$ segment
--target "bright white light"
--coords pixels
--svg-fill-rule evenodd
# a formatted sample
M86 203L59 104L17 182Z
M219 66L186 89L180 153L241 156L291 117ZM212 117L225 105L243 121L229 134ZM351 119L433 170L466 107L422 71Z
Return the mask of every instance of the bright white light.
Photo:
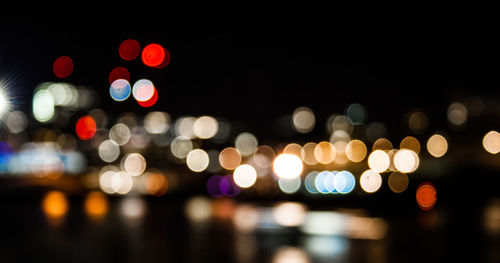
M252 186L256 181L257 177L257 173L255 169L250 165L246 164L245 164L238 166L235 170L233 175L233 179L236 184L237 185L242 188L247 188Z
M201 172L203 171L208 167L209 163L209 157L208 155L204 150L200 149L195 149L191 151L190 151L187 156L186 162L189 169L195 172Z
M298 156L291 154L279 154L274 161L273 165L273 169L276 175L281 178L288 179L293 179L301 175L303 169L303 165L302 161Z
M42 122L47 122L51 120L55 113L54 103L54 99L52 95L49 91L45 90L40 90L35 93L33 100L33 106L32 104L33 115L37 121Z
M0 89L0 118L6 112L9 107L8 99L6 95L2 89Z

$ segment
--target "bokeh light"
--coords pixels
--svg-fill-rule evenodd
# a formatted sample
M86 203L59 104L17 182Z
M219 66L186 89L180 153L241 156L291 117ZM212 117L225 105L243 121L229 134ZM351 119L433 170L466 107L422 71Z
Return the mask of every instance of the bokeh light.
M417 134L422 134L426 132L429 125L429 121L426 114L425 114L421 112L415 112L411 113L408 119L408 126L410 130L411 131Z
M408 175L405 174L400 172L394 172L389 175L388 180L388 184L390 189L395 193L400 193L404 192L407 188L409 184L409 180Z
M282 152L283 153L297 155L295 156L301 157L302 148L299 144L295 143L288 143L284 148Z
M245 132L238 135L235 140L235 148L239 151L242 156L248 156L253 154L258 146L258 142L256 137L252 134L248 132Z
M184 136L176 136L172 141L170 146L172 154L176 157L180 159L186 158L188 154L193 148L193 144L190 139Z
M152 98L155 92L155 87L153 83L149 80L147 79L141 79L136 81L133 85L132 90L132 94L135 99L139 102L143 102L147 101Z
M500 134L496 131L489 131L483 138L482 144L483 144L484 149L488 152L492 154L496 154L500 152Z
M345 154L348 159L353 162L359 162L363 161L367 154L367 150L366 146L362 141L358 140L352 140L346 145L345 150Z
M95 120L89 115L87 115L82 117L77 120L75 128L77 136L82 140L89 140L95 135L97 130L97 126Z
M153 96L149 99L145 101L137 101L138 104L142 107L151 107L156 104L156 103L158 100L158 92L156 88L154 86L153 88Z
M271 167L271 166L276 154L273 148L267 145L260 145L255 151L253 156L253 160L256 166L260 168L267 168Z
M317 144L312 142L309 142L303 145L301 152L301 157L303 162L308 165L316 165L318 162L315 157L314 152L315 148Z
M352 103L354 104L351 104L346 107L345 114L353 124L358 125L363 124L365 121L367 117L367 112L364 106L361 105L357 103Z
M363 190L368 193L373 193L379 190L382 184L382 179L381 175L377 172L372 170L365 170L367 171L363 172L360 178L360 185Z
M413 151L417 154L421 153L420 152L421 146L419 140L412 136L407 136L401 141L400 145L400 149L408 149Z
M98 154L101 159L102 160L109 163L114 161L118 158L120 154L120 150L119 146L115 141L111 140L105 140L100 143L100 144L98 148Z
M130 73L127 68L123 67L114 67L110 72L108 76L109 83L112 84L115 80L122 79L127 80L125 81L130 81Z
M397 151L394 156L394 164L396 169L401 172L405 173L409 173L413 172L418 168L419 164L419 157L414 151L406 149L402 149L398 151Z
M167 132L170 126L171 119L169 114L165 112L157 111L152 111L147 114L144 118L144 127L149 133L154 134L161 134Z
M43 211L48 218L49 219L60 219L65 216L69 208L69 204L67 200L66 196L63 192L59 191L49 191L44 197L42 203L42 207Z
M303 170L303 164L301 159L297 155L284 153L277 156L273 163L273 170L276 175L280 178L287 179L292 179L300 176Z
M153 67L157 67L161 65L164 61L166 57L166 53L164 48L160 45L155 43L148 45L144 47L142 51L141 58L143 62L146 66Z
M381 150L388 151L393 149L393 145L388 139L384 138L379 138L374 142L372 146L372 150Z
M111 174L110 181L110 186L112 190L112 193L117 193L123 195L127 194L128 193L132 190L133 186L133 181L132 176L128 173L124 171L120 171L118 172L114 172Z
M7 118L5 123L10 133L17 134L22 132L26 129L28 125L28 121L26 115L21 111L13 111L8 113Z
M131 93L131 88L129 83L127 80L119 78L113 81L110 86L110 95L114 101L123 101L129 98L129 97Z
M189 220L195 223L201 223L209 220L213 213L211 201L206 197L200 196L196 196L189 199L185 204L185 212Z
M292 122L293 126L298 132L303 133L307 133L313 130L313 129L315 125L315 116L313 112L310 108L306 107L298 107L294 112L292 116Z
M119 49L119 53L120 57L124 60L129 61L136 59L140 53L140 46L138 41L134 39L126 39L120 44Z
M122 123L118 123L114 125L113 125L109 132L109 138L115 142L120 146L124 145L130 140L131 134L130 130L127 125L126 125Z
M56 77L61 78L66 78L70 76L73 72L74 68L73 60L70 57L66 56L60 56L54 61L53 66L53 71Z
M196 172L201 172L208 168L209 162L209 157L207 153L204 150L200 149L194 149L188 153L186 160L187 165L190 170Z
M435 187L429 182L424 182L418 186L416 193L416 199L419 206L422 210L429 210L433 208L436 202L437 197L436 199L437 193Z
M368 165L370 169L378 173L379 173L383 172L389 168L390 163L390 159L388 155L385 151L379 150L375 150L369 155L368 160Z
M287 227L295 227L301 225L304 221L306 214L306 208L303 204L296 202L286 202L276 205L273 209L273 217L279 225Z
M312 262L307 253L302 249L297 247L286 246L278 249L273 256L272 261L272 263L308 263Z
M144 184L146 190L150 195L159 196L163 195L167 192L168 188L168 182L166 177L159 171L154 170L156 171L149 171L144 174L145 175Z
M55 106L54 99L50 92L47 90L42 89L35 92L33 98L33 102L32 107L33 115L37 121L42 122L47 122L51 120L55 113Z
M227 170L233 170L241 164L242 157L241 156L240 152L235 148L231 147L227 147L220 152L219 157L219 162L221 166L222 167Z
M429 153L433 156L437 158L441 157L446 154L446 153L448 149L448 143L445 137L439 134L434 134L428 139L427 144L427 149Z
M242 188L248 188L255 184L257 178L257 174L256 170L252 166L247 164L245 164L238 166L234 171L233 175L233 179L236 185Z
M279 178L278 183L278 185L280 189L283 193L290 194L296 193L300 188L301 186L301 179L300 177L296 177L292 179Z
M107 214L108 210L108 202L105 195L102 193L98 191L91 191L86 195L84 203L84 207L85 213L90 219L95 220L99 220L101 219Z
M194 131L193 127L196 120L194 117L189 116L185 116L177 119L174 125L174 128L176 135L187 137L189 139L194 139L195 137Z
M146 161L144 157L141 154L137 153L130 153L132 154L128 154L123 157L121 163L122 169L132 176L136 176L140 175L145 171L146 167Z
M201 139L208 139L216 135L216 134L218 130L218 123L216 119L210 116L203 116L196 119L193 124L193 132L195 136Z
M459 102L455 102L449 105L447 112L447 116L450 123L457 126L463 125L467 120L467 116L468 114L467 109L464 104L463 104Z
M328 164L334 161L336 156L336 150L335 148L330 142L322 141L315 146L314 151L314 156L317 161L322 164Z
M333 184L335 188L336 191L343 194L347 194L351 192L354 188L355 186L355 178L351 172L347 171L341 171L337 173L336 173L334 177Z

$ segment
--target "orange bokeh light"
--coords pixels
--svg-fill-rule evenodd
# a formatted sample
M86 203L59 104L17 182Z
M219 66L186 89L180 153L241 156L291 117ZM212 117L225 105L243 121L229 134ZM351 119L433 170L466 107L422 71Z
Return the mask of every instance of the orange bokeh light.
M51 219L59 219L61 218L67 213L68 209L68 202L66 197L65 194L59 191L49 191L51 192L47 193L42 202L42 208L47 217Z
M429 182L424 182L417 188L416 197L417 202L419 206L422 210L429 210L433 208L436 202L436 190L434 186Z
M108 210L108 202L104 194L100 192L96 191L92 191L86 196L84 204L85 211L87 215L90 219L97 220L102 219L106 214Z
M95 134L97 130L97 126L95 121L91 116L87 115L85 116L84 116L79 119L78 120L76 124L76 132L78 137L82 140L88 140L92 138Z

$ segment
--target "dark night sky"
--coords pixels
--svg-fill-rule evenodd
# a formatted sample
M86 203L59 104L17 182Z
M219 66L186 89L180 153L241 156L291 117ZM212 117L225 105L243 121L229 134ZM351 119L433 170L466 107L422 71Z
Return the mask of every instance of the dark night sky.
M296 107L304 105L314 109L320 120L325 119L332 113L341 113L347 104L357 102L366 106L369 114L368 121L380 121L399 124L402 114L414 108L419 108L430 114L437 129L445 118L445 111L450 102L475 94L497 97L496 89L498 70L495 48L498 44L494 37L494 25L488 15L482 13L486 8L469 8L465 6L426 6L376 5L358 3L331 9L325 14L308 13L315 19L304 16L275 17L271 20L257 16L252 19L228 17L190 19L186 17L179 19L159 17L142 22L124 22L112 19L96 19L90 24L83 24L78 16L69 21L64 18L40 19L4 19L0 27L4 34L0 43L0 71L3 76L19 75L12 91L18 98L18 104L30 107L32 90L37 83L57 80L51 71L52 62L60 55L71 56L75 63L75 72L66 80L78 85L85 85L102 92L101 107L109 111L120 112L128 111L145 112L131 100L117 104L109 98L107 76L110 70L117 66L125 66L131 71L132 81L142 78L150 78L160 89L160 101L150 110L164 110L175 116L209 114L255 124L262 127L282 114L290 114ZM164 69L146 68L139 60L123 61L118 56L118 44L128 38L137 39L142 46L154 42L160 43L170 50L172 57L171 63Z

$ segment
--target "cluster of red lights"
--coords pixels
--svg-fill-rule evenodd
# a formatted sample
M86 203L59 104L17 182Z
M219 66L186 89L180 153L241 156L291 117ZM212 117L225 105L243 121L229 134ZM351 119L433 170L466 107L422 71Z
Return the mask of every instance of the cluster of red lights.
M154 43L146 45L142 50L138 41L134 39L126 39L119 46L118 51L120 58L126 61L132 61L136 59L140 56L143 64L149 67L159 69L166 67L169 64L171 56L169 51L160 44ZM96 124L94 119L90 116L86 115L77 120L75 129L78 136L81 140L89 140L96 134ZM53 62L53 73L58 78L67 78L74 72L74 64L72 59L68 56L60 56ZM129 70L125 67L119 66L112 69L108 76L109 84L118 79L124 79L130 82L131 76ZM150 107L156 104L158 100L158 92L155 86L154 88L154 92L152 97L146 101L137 101L141 107Z

